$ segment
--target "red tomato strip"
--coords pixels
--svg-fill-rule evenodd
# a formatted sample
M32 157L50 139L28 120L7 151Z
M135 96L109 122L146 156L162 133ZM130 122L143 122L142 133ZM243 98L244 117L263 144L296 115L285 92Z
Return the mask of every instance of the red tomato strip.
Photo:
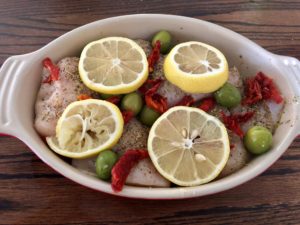
M134 113L131 111L122 111L122 114L125 125L126 124L134 117Z
M118 105L121 99L120 96L113 96L105 100L112 103L116 105Z
M164 97L157 93L156 93L161 84L163 80L159 78L154 80L148 79L145 83L139 90L141 93L145 95L145 102L147 106L155 110L160 113L164 113L167 109L168 107L167 98Z
M244 114L236 114L227 116L224 112L221 112L222 119L224 124L225 124L226 128L230 130L242 138L244 135L244 134L240 126L240 123L244 123L251 119L253 117L254 113L255 112L248 112Z
M145 101L147 106L153 109L162 114L163 113L167 110L168 106L167 102L167 98L164 97L159 94L155 93L147 93L145 96Z
M120 192L122 189L131 170L140 160L144 159L149 157L148 152L149 151L137 149L130 149L125 152L114 166L111 173L112 173L111 188L112 186L113 191L118 192Z
M238 114L232 115L237 119L238 123L244 123L248 121L253 117L255 113L254 111L249 111L251 112L247 112L243 114Z
M160 50L161 46L160 41L156 41L155 45L152 50L150 54L147 59L148 61L149 74L150 72L151 74L154 70L154 67L157 62L158 62L160 55Z
M215 107L216 103L213 97L209 97L202 99L202 100L199 106L197 107L204 111L207 112L211 110Z
M257 80L254 78L250 78L246 80L246 97L243 101L242 104L245 105L251 105L256 103L262 100L261 87Z
M255 76L261 85L261 88L263 99L269 100L273 100L274 101L278 104L282 102L283 100L283 99L279 91L275 85L272 79L266 76L264 73L260 72Z
M44 68L45 68L49 70L50 74L43 82L44 83L49 83L49 84L53 81L57 81L59 78L59 67L54 64L53 63L50 58L46 58L42 61Z
M158 79L150 79L146 80L146 82L139 88L139 92L141 92L141 94L145 95L148 90L153 89L155 90L155 93L157 91L160 85L163 81L161 78L156 78Z
M279 91L273 82L273 80L261 72L259 72L255 77L247 79L246 82L246 97L241 104L246 105L251 105L256 103L262 100L272 100L276 102L277 104L282 103L283 99Z
M191 106L195 101L193 97L189 95L187 95L183 97L175 106Z
M77 100L79 101L83 100L92 99L92 97L86 94L81 94L77 96Z

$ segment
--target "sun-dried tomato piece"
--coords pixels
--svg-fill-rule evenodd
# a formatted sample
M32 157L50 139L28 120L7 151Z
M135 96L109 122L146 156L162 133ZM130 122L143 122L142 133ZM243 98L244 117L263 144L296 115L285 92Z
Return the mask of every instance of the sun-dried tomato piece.
M202 99L202 100L199 106L197 107L204 111L207 112L214 108L216 104L216 103L213 97L209 97Z
M126 124L134 117L134 113L131 111L122 111L122 114L125 125Z
M254 114L254 112L248 112L244 114L236 114L227 116L224 112L221 112L221 116L224 124L225 124L226 128L230 130L242 138L244 136L244 132L242 130L240 126L240 123L244 123L251 119Z
M109 98L105 100L112 103L116 105L118 105L121 99L120 96L111 96L113 97L109 97Z
M150 79L146 80L146 82L139 88L139 92L142 94L146 94L147 91L151 89L152 89L152 91L156 92L163 81L161 78L156 78L158 79Z
M48 69L50 73L50 75L42 82L45 83L51 83L53 81L57 81L59 78L59 67L54 64L53 63L50 58L45 58L42 62L44 68Z
M258 81L254 78L250 78L246 80L246 97L243 101L242 104L245 105L251 105L256 103L261 100L262 100L261 87Z
M141 93L145 95L145 102L147 106L155 110L160 113L164 113L167 109L168 107L167 98L164 97L157 93L156 93L158 89L163 81L163 80L159 78L157 79L153 79L155 80L148 79L144 84L139 90Z
M238 136L243 137L244 135L243 131L242 131L240 126L237 120L238 119L236 119L232 116L228 116L223 112L221 112L221 114L223 122L227 129L228 129L237 134Z
M268 100L272 100L276 102L278 104L282 102L283 100L283 99L279 91L275 85L272 79L266 76L264 73L260 72L256 75L256 78L260 84L261 86L261 90L263 98L263 99Z
M79 101L83 100L92 99L92 97L86 94L81 94L77 96L77 100Z
M122 189L130 172L131 169L141 160L149 157L148 152L148 151L140 149L130 149L125 152L114 166L111 173L112 175L111 186L114 192L120 192Z
M246 97L241 104L246 105L251 105L256 103L262 100L272 100L276 102L278 104L282 102L283 100L282 96L273 82L273 80L261 72L258 72L255 77L247 79L246 82Z
M195 101L193 97L189 95L184 96L178 103L177 102L175 106L191 106Z
M164 113L168 108L167 98L164 97L159 94L155 93L150 94L150 93L145 95L145 101L147 106L155 110L160 113Z
M243 114L239 114L231 115L237 119L238 123L244 123L248 121L253 117L255 113L254 111L249 111L251 112L247 112Z
M150 54L147 59L148 61L149 74L150 72L151 74L154 70L154 67L157 62L158 62L160 55L160 50L161 46L160 41L156 41L155 45L152 50Z

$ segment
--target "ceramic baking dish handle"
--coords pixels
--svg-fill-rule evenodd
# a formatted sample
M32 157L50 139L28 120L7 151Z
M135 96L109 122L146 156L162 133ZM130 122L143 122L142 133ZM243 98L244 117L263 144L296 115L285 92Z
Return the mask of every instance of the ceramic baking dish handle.
M20 56L13 56L7 59L3 64L0 70L0 134L16 136L16 132L19 128L19 124L18 120L16 106L20 101L16 99L21 97L19 88L21 84L19 83L25 81L22 79L22 73L24 72L24 68L28 66L28 59L27 61L25 55Z
M296 133L297 131L296 135L300 135L300 61L297 59L292 57L284 56L278 56L279 59L284 66L285 71L286 70L288 78L289 79L293 81L292 83L295 95L294 99L292 100L292 104L295 104L297 107L297 116L296 127L297 125Z

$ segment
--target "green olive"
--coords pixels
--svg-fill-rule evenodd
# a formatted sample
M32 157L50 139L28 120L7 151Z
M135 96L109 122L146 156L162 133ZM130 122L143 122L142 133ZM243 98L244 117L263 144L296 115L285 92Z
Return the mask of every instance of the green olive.
M117 95L107 94L101 93L103 94L100 94L101 99L106 100L112 97L116 96L121 97L121 95Z
M135 92L128 94L124 96L121 102L121 107L122 109L128 111L132 111L136 116L141 110L143 105L143 101L141 95Z
M236 87L229 83L225 83L221 88L214 93L214 97L218 104L225 107L230 108L237 106L241 101L241 95L239 91Z
M140 117L139 118L141 122L145 125L150 127L151 126L152 126L154 122L155 122L160 115L158 112L153 109L152 109L145 105L142 110L140 114Z
M156 41L160 41L161 46L160 51L162 54L166 54L170 50L172 38L169 32L163 30L155 34L152 40L152 45L154 48Z
M252 153L258 155L263 153L267 151L271 148L272 144L272 135L270 131L266 128L262 126L254 126L248 130L244 138L244 144L247 150Z
M109 180L111 176L111 171L114 165L117 161L118 157L116 153L110 150L101 151L96 160L96 173L99 178L103 180Z

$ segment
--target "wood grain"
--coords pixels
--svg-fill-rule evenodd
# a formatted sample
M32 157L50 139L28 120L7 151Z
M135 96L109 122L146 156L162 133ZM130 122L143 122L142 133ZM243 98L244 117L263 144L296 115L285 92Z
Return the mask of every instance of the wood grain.
M76 184L58 174L42 162L22 143L16 139L9 137L0 137L0 224L84 224L88 225L97 224L249 224L300 224L300 138L296 139L282 157L269 169L265 173L241 186L225 192L210 196L187 200L160 201L138 200L119 198L87 189ZM27 53L38 49L64 33L84 24L100 19L118 15L138 13L164 13L188 16L210 21L228 28L240 33L275 53L300 58L300 0L288 1L281 0L271 1L245 1L239 0L209 1L183 0L161 1L133 0L99 1L59 0L36 1L32 0L6 1L2 0L0 4L0 65L8 57L12 55Z

